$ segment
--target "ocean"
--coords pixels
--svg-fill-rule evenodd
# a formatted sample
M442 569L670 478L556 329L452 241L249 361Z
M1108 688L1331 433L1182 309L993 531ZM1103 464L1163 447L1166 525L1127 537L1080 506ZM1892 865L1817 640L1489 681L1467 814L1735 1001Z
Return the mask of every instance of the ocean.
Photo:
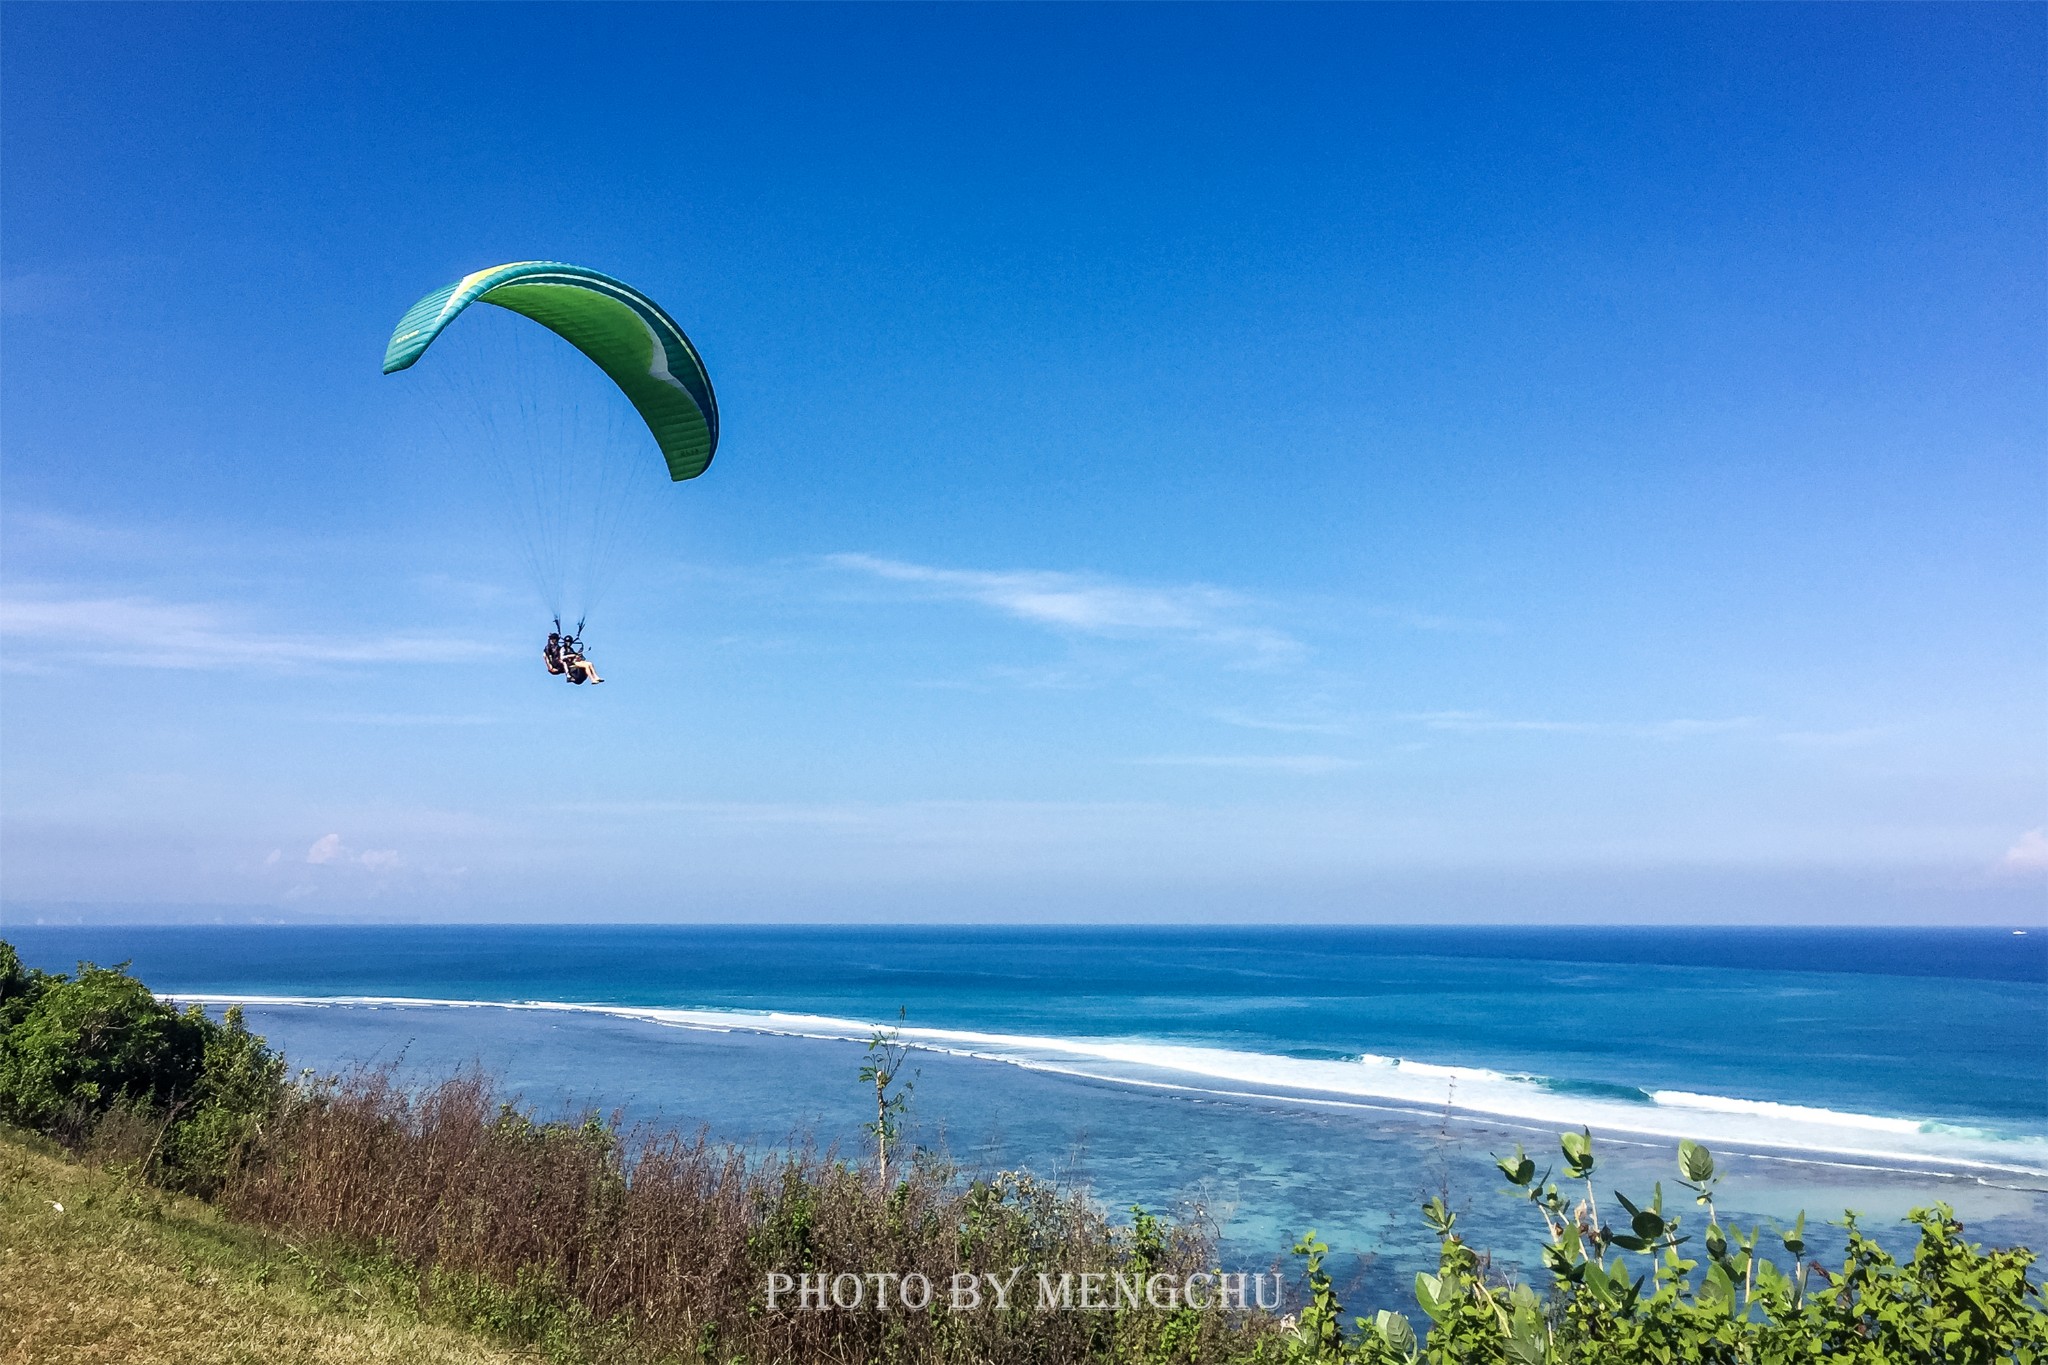
M1528 1265L1537 1233L1533 1211L1501 1195L1491 1159L1522 1142L1544 1165L1564 1128L1590 1127L1602 1158L1594 1188L1644 1194L1659 1180L1676 1206L1674 1147L1681 1137L1706 1142L1722 1160L1723 1210L1760 1223L1837 1219L1849 1208L1891 1245L1911 1244L1898 1219L1915 1203L1951 1202L1976 1240L2048 1246L2048 935L1992 930L1317 928L1249 925L1184 929L644 926L110 927L7 926L0 934L46 971L123 961L161 993L219 1008L234 1002L300 1068L390 1064L423 1078L474 1063L543 1114L593 1110L767 1146L806 1141L858 1151L872 1100L855 1079L866 1038L884 1024L915 1045L911 1140L971 1172L1024 1167L1084 1186L1113 1210L1133 1204L1212 1222L1233 1264L1268 1266L1314 1227L1352 1291L1388 1303L1434 1254L1416 1205L1439 1192L1460 1212L1469 1239Z

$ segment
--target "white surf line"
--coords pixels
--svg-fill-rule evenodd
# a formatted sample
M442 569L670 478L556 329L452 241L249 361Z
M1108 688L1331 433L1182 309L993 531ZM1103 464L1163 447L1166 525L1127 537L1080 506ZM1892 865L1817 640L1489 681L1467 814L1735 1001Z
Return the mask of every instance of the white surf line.
M1314 1061L1182 1044L1134 1043L886 1025L835 1017L784 1012L536 1001L457 1000L390 996L296 996L165 992L164 998L205 1004L286 1007L355 1007L493 1009L591 1014L707 1032L745 1032L817 1041L862 1042L880 1027L922 1050L1110 1084L1248 1100L1420 1116L1448 1113L1538 1133L1558 1124L1668 1139L1711 1135L1716 1144L1732 1151L1854 1158L1853 1162L1814 1163L1885 1172L1944 1175L1983 1172L2040 1180L2048 1170L1952 1152L1869 1147L1815 1132L1784 1140L1730 1129L1724 1121L1742 1119L1941 1140L1918 1121L1675 1091L1652 1092L1649 1104L1603 1099L1540 1088L1520 1075L1368 1055L1359 1061ZM1531 1092L1517 1108L1419 1094L1359 1088L1378 1077L1452 1081L1514 1085ZM1017 1051L1022 1049L1270 1087L1260 1092L1090 1071ZM1273 1061L1332 1077L1330 1085L1280 1079L1269 1075ZM1950 1134L1950 1141L1972 1141L1965 1134Z
M1993 1181L1979 1172L2040 1176L2045 1173L2029 1168L1931 1156L1921 1165L1898 1164L1909 1159L1894 1153L1819 1150L1808 1147L1775 1147L1738 1138L1715 1141L1723 1153L1838 1170L1962 1180L1993 1188L2037 1190L2041 1187ZM1177 1083L1097 1074L1008 1058L989 1058L1024 1068L1123 1086L1133 1086L1251 1101L1435 1118L1448 1111L1457 1120L1492 1125L1550 1138L1555 1127L1530 1118L1452 1105L1427 1108L1390 1101L1382 1104L1298 1094L1220 1090ZM1649 1150L1665 1150L1663 1142L1648 1142L1645 1138L1669 1138L1670 1134L1594 1126L1602 1141ZM1864 1155L1861 1162L1823 1158Z

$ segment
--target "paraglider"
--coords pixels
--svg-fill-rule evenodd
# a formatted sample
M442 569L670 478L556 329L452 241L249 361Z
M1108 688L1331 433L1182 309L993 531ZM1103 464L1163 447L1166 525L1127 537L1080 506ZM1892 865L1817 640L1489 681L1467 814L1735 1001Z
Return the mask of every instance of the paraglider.
M519 314L545 327L593 363L629 402L660 453L671 482L697 478L710 463L720 438L716 399L701 358L678 324L646 294L602 272L561 262L533 261L501 265L473 273L420 299L399 321L388 343L382 370L388 375L410 368L469 305L480 301ZM617 538L618 508L605 505L582 517L560 507L572 486L599 484L606 499L619 499L618 480L542 476L531 470L508 469L506 482L522 484L537 502L522 523L537 581L551 576L538 565L563 559L565 547L538 542L582 533L592 556ZM547 671L577 685L604 681L584 654L580 619L574 630L563 632L562 574L558 569L542 590L555 597L555 628L542 652ZM488 429L478 438L487 443L500 437L494 409L517 399L516 411L526 412L547 396L515 391L507 394L490 387L474 395ZM574 465L588 455L571 440L550 455ZM491 375L485 383L517 377Z
M571 684L602 683L604 679L597 675L594 665L582 654L583 647L580 637L581 624L574 633L564 633L558 619L543 648L544 665L550 674L565 677Z

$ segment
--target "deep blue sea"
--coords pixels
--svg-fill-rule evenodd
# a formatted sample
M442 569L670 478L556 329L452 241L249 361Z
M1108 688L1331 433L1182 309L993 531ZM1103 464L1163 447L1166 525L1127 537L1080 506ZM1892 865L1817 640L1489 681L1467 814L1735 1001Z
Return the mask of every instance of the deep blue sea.
M710 927L15 927L0 930L34 966L123 961L163 994L246 1006L253 1024L302 1067L395 1063L421 1077L477 1062L543 1112L594 1108L752 1142L860 1143L865 1098L856 1080L863 1042L876 1023L897 1022L919 1051L911 1112L917 1142L972 1170L1024 1166L1088 1186L1106 1205L1204 1211L1239 1261L1266 1265L1311 1226L1350 1263L1364 1290L1391 1293L1432 1256L1414 1209L1425 1195L1446 1190L1477 1242L1529 1244L1528 1210L1501 1196L1489 1156L1523 1142L1542 1159L1564 1127L1590 1126L1602 1152L1599 1193L1671 1181L1678 1138L1708 1142L1728 1172L1723 1206L1767 1221L1857 1211L1890 1238L1907 1207L1941 1198L1954 1204L1978 1239L2048 1246L2048 935L1995 930L1221 929Z

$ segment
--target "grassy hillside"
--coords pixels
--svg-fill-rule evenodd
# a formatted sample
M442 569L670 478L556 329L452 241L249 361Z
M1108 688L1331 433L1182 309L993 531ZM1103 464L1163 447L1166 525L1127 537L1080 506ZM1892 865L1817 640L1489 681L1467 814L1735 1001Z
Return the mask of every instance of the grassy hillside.
M349 1263L337 1255L310 1255L289 1241L229 1222L200 1200L171 1195L112 1171L90 1169L44 1141L13 1130L0 1130L0 1365L67 1365L71 1362L117 1362L121 1365L280 1365L295 1362L485 1365L534 1358L501 1347L475 1334L422 1320L412 1289L374 1262Z

